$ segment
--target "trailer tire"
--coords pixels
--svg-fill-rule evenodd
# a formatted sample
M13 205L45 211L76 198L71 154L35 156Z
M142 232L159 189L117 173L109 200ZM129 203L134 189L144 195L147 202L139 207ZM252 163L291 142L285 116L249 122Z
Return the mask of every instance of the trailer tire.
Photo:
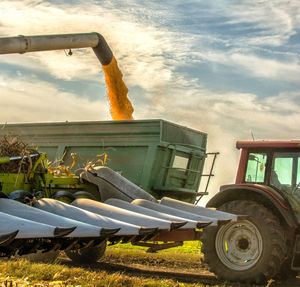
M83 248L78 250L66 251L65 252L68 257L75 263L80 264L82 263L87 264L95 263L104 255L106 248L106 241L104 241L100 246L94 247Z
M58 191L54 194L53 198L60 201L67 203L70 203L76 199L74 195L70 192L69 191L61 190L62 191Z
M95 196L92 193L84 191L78 191L73 194L76 199L81 198L85 198L89 199L97 201L95 200L97 200Z
M279 271L286 254L286 245L284 231L277 217L263 205L253 201L241 200L235 200L224 204L219 208L220 210L241 215L248 215L247 219L243 219L236 222L232 222L216 227L209 227L204 230L202 240L202 251L204 254L204 261L208 264L210 271L214 272L219 280L237 281L256 284L266 282L267 279L273 278Z

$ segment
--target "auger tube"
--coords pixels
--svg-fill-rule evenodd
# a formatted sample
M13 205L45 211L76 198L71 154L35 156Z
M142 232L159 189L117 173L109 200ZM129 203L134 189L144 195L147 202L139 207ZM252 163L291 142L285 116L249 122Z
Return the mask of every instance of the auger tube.
M82 48L93 48L93 50L102 65L108 65L111 61L113 57L113 53L102 35L93 31L92 33L63 34L44 35L26 36L22 35L14 37L0 37L0 54L10 54L17 53L21 54L30 52L57 50L77 49Z

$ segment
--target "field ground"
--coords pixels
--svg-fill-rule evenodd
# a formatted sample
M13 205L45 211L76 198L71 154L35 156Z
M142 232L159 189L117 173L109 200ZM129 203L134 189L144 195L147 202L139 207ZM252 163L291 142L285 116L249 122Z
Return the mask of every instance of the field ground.
M244 287L247 285L239 284L228 284L218 281L213 274L208 271L205 265L201 263L202 256L200 252L200 247L199 242L186 242L183 247L174 248L156 253L146 253L144 248L133 247L132 249L131 245L121 245L108 247L104 257L97 263L90 265L77 265L71 262L67 257L62 254L58 259L56 264L43 264L31 263L25 260L6 260L4 259L0 261L0 279L3 286L70 286L129 287L154 287L158 286L163 287L202 287L206 286L223 287ZM271 281L267 284L262 286L275 287L289 287L300 286L300 277L283 282Z

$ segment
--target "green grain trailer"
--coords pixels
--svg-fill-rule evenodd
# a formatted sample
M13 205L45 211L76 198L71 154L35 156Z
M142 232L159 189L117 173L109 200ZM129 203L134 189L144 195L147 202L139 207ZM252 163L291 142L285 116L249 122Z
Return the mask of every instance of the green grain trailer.
M86 166L88 162L94 162L98 159L104 159L104 154L107 155L106 165L119 172L128 179L156 197L168 196L194 203L197 198L206 192L198 192L199 185L201 180L206 153L207 134L163 120L157 119L154 120L114 121L94 121L35 123L7 124L1 129L0 134L5 135L10 133L19 136L24 142L38 146L40 152L46 152L50 161L67 166L71 166L73 161L72 154L76 154L76 161L73 169Z

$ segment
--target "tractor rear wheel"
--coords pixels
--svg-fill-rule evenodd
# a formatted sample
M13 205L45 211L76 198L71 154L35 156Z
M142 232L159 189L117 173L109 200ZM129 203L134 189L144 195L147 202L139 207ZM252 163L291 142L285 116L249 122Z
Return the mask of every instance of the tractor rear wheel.
M279 271L282 263L286 254L286 247L284 231L277 217L265 207L263 205L253 201L239 200L235 200L224 204L219 208L220 210L240 215L249 215L244 219L229 223L216 227L209 227L205 229L202 238L203 243L202 248L205 262L208 263L209 269L216 274L217 278L230 281L238 281L250 283L261 283L275 276Z
M78 250L70 251L65 251L66 254L73 262L78 264L83 263L94 263L98 261L104 254L106 249L106 241L104 241L100 246L94 247L83 248Z

